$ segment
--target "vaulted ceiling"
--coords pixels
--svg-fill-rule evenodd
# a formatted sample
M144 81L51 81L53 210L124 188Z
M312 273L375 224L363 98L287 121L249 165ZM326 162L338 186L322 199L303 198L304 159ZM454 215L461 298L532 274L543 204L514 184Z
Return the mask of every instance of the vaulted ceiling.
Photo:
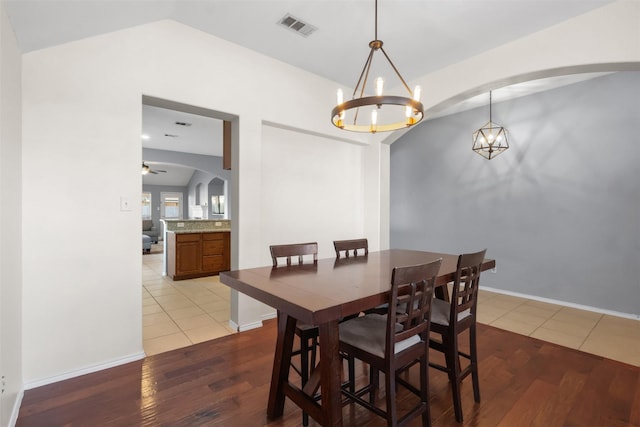
M353 88L368 53L368 42L374 39L374 0L120 0L3 0L21 49L26 52L164 19L171 19L301 68ZM612 0L378 0L378 37L406 80L410 80L612 2ZM285 15L290 15L316 29L309 36L303 36L278 24Z
M89 0L1 0L14 29L19 46L24 53L160 20L170 19L285 62L336 82L336 86L354 87L369 50L368 43L374 39L374 0ZM605 5L614 0L378 0L378 38L384 42L385 49L404 77L408 81ZM180 113L145 106L143 113L143 132L152 136L142 144L149 148L214 155L220 155L221 138L214 141L198 135L221 133L219 120L184 116ZM494 102L571 82L572 77L511 86L494 95ZM459 111L488 103L487 96L481 96L466 101L443 113ZM294 27L302 27L302 34L280 24L287 15ZM176 127L175 121L194 122L192 127ZM167 180L169 173L152 176L158 180ZM156 168L169 171L173 166L164 164ZM178 170L183 176L189 171Z

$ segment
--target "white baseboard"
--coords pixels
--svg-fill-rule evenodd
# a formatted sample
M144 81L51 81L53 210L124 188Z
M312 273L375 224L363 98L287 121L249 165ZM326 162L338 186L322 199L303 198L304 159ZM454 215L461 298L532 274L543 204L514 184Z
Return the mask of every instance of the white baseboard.
M8 426L11 427L15 427L18 418L19 412L24 395L24 390L21 390L18 394L14 403L12 410L11 416L9 420Z
M234 321L230 320L228 322L229 327L233 329L237 332L239 331L239 327Z
M640 314L635 314L619 312L590 306L584 305L563 301L531 295L494 288L483 286L481 286L481 290L518 297L553 304L587 311L610 315L612 316L638 320L640 320Z
M229 326L239 332L247 331L253 329L259 328L263 326L262 321L258 321L242 325L239 325L231 320L229 320Z
M142 359L146 356L144 352L140 352L126 357L116 359L103 363L82 368L50 377L26 381L23 389L27 390L76 377L121 365Z
M273 311L273 312L265 314L261 316L263 321L266 320L273 319L277 317L277 311Z
M239 332L245 331L262 327L263 325L262 321L272 319L278 316L275 310L274 312L266 314L261 316L261 320L243 325L241 326L236 323L232 320L229 320L228 325L233 329Z

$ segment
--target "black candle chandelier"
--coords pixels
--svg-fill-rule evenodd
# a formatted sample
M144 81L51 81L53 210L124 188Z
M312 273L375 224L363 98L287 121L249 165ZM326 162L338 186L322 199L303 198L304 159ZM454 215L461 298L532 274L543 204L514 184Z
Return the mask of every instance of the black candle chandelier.
M375 0L375 39L369 43L370 51L353 93L352 99L344 101L342 89L338 89L337 104L331 112L331 121L336 127L346 130L358 132L380 132L397 130L413 126L422 120L424 113L424 108L420 100L421 87L417 86L412 92L383 48L383 42L378 39L378 13L377 0ZM381 52L393 70L408 93L409 97L401 96L383 95L384 80L380 77L375 80L375 95L369 95L365 94L374 53ZM360 114L360 109L364 109L364 114Z

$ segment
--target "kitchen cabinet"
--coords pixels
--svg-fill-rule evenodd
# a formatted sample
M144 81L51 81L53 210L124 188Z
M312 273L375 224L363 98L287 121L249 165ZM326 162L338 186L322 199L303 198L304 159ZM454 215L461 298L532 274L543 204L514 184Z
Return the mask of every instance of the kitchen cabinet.
M178 280L215 275L222 271L230 270L230 234L227 230L219 232L197 232L181 233L167 232L167 274L174 280Z

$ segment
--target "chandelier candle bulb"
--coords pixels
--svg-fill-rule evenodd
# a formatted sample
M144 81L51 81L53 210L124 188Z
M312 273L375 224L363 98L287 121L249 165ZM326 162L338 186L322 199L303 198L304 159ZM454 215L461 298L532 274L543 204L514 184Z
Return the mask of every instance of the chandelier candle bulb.
M337 92L337 104L340 105L344 102L343 93L342 89L338 89Z
M419 102L420 101L421 93L421 86L417 85L414 89L413 98L414 100Z
M376 80L376 95L378 96L382 96L383 90L384 80L380 77L379 76Z

